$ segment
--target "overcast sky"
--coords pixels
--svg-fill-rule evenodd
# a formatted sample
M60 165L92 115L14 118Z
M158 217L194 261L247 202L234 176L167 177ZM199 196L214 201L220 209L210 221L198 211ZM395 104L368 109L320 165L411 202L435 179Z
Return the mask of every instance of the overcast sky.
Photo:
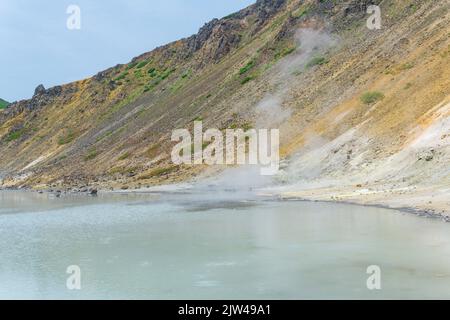
M166 43L194 34L206 22L214 18L219 18L252 4L255 0L125 0L38 0L0 0L0 58L1 64L0 97L10 102L31 97L36 86L42 83L46 88L92 76L100 71L120 63L126 63L134 57ZM73 4L81 9L81 30L71 30L67 29L67 20L70 15L66 13L68 7Z

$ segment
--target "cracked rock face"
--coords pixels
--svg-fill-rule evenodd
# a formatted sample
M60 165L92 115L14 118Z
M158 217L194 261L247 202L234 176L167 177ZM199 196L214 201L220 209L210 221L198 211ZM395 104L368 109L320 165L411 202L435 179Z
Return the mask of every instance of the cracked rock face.
M44 86L41 84L37 86L34 92L34 96L45 94L46 90Z

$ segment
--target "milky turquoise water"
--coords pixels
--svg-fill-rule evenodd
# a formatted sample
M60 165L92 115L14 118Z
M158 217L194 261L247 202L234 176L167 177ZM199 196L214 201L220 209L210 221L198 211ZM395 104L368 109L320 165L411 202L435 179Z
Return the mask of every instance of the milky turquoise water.
M0 192L0 298L7 299L281 299L339 299L450 298L450 224L384 209L335 204L266 201L256 198L236 197L232 194L220 198L214 194L110 195L96 198L81 196L55 198L45 194L10 192ZM67 266L78 265L81 270L81 290L70 291L66 288ZM367 266L375 265L381 268L381 290L367 290Z

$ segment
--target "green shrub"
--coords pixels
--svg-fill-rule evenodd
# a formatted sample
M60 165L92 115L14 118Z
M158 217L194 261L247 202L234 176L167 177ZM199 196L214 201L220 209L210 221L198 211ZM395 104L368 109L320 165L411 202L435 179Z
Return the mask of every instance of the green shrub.
M318 56L313 58L307 63L306 67L309 68L310 68L317 65L322 65L326 63L327 63L327 61L324 57Z
M288 47L284 48L280 51L276 53L275 58L278 59L282 58L292 53L296 50L296 47L294 46L290 46L292 47Z
M88 152L84 158L85 161L88 161L93 159L97 157L98 153L96 149L94 149L96 148L92 149Z
M138 69L140 69L146 66L149 62L150 61L143 61L139 63L138 63L136 67Z
M142 70L136 70L134 73L136 78L138 78L138 79L143 77Z
M308 14L308 13L310 9L308 6L306 6L298 9L292 13L292 17L298 19Z
M167 167L157 168L153 170L146 174L144 174L138 177L139 180L145 180L164 175L168 174L174 171L179 167L176 166L169 166L171 167Z
M242 125L242 129L245 131L247 131L253 129L253 125L249 122L246 122Z
M413 68L414 66L414 64L409 62L409 63L402 64L400 67L400 70L408 70Z
M119 76L114 79L114 81L119 81L125 79L129 73L127 72L123 72L123 73L119 75Z
M70 130L67 135L63 136L58 139L58 143L59 145L63 145L71 143L75 138L75 134Z
M138 62L135 62L128 64L126 68L126 70L129 70L137 66L138 64Z
M239 74L242 75L246 73L250 70L255 66L255 62L256 61L252 60L248 62L245 66L240 69Z
M181 78L184 79L190 77L192 73L191 70L188 70L182 74Z
M375 91L371 92L367 92L365 93L361 96L361 100L363 103L368 105L373 104L383 99L384 99L384 95L381 92Z
M123 160L126 160L131 155L130 152L127 152L123 154L117 159L121 161Z
M164 80L168 78L172 73L176 71L176 70L177 69L173 68L171 69L170 69L164 72L160 77L161 80Z
M5 109L9 104L8 102L2 99L0 99L0 110L3 109Z
M255 79L255 77L253 76L249 76L245 78L241 81L241 84L243 85Z
M24 131L25 130L21 129L10 133L7 138L7 141L10 142L21 138L24 132Z

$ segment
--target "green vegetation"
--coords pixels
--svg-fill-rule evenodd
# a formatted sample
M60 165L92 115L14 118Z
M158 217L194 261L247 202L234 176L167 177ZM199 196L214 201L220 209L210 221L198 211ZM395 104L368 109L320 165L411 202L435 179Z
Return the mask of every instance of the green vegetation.
M125 153L121 155L118 159L120 161L128 159L130 156L131 155L130 152L125 152Z
M107 132L96 138L96 142L98 142L112 135L114 131L112 130L108 130Z
M400 70L403 70L401 71L412 69L414 66L414 64L410 62L408 63L403 64L400 66Z
M198 116L191 121L193 122L198 121L202 121L205 119L201 116Z
M135 62L128 64L126 68L126 70L129 70L137 66L138 64L138 62Z
M249 122L245 122L242 127L243 130L246 131L253 129L253 125Z
M143 77L142 70L135 70L135 71L134 73L136 78L138 78L138 79Z
M237 15L237 13L234 13L230 14L224 17L223 19L232 19L236 17Z
M416 12L418 8L416 4L411 4L409 7L409 8L413 14L414 13Z
M153 89L161 83L161 78L156 78L158 79L153 80L150 84L146 85L144 89L144 92L147 92Z
M61 137L58 139L58 143L59 145L63 145L71 143L75 138L75 135L72 130L68 130L70 131L65 135Z
M24 129L20 129L10 133L7 138L7 141L10 142L21 138L24 132Z
M160 77L161 80L164 80L168 78L172 73L176 71L176 69L174 68L173 68L166 70Z
M172 73L176 71L176 68L170 68L172 69L167 69L158 77L145 86L143 92L147 92L153 89L157 86L163 81L169 77ZM151 74L152 77L156 76L156 70L154 70L154 76Z
M255 79L255 76L249 76L245 78L241 81L241 84L243 85Z
M171 92L174 93L178 91L181 88L187 83L186 80L190 79L192 74L192 71L190 70L186 70L177 80L171 87Z
M135 167L115 167L110 170L109 169L109 173L114 175L115 174L132 174L138 169Z
M102 115L102 118L107 115L109 114L110 115L116 112L126 105L130 104L136 100L142 93L141 88L138 88L133 91L125 98L123 99L115 105L112 106L108 111L108 112Z
M143 61L139 63L138 63L136 67L138 69L140 69L146 66L150 61Z
M317 56L313 58L307 63L306 67L309 68L313 67L317 65L322 65L327 63L327 61L324 57L320 56Z
M252 60L248 62L245 66L240 69L239 74L242 75L246 73L250 70L255 66L255 62L256 61Z
M9 104L8 102L2 99L0 99L0 109L5 109Z
M310 7L308 6L303 6L301 7L292 13L292 17L298 19L308 14L310 10Z
M292 53L296 50L296 47L294 46L291 46L284 48L278 51L275 55L275 59L280 59Z
M140 180L145 180L164 175L166 175L173 172L173 171L177 170L178 166L170 166L168 167L157 168L147 173L142 175L137 178Z
M375 91L371 92L367 92L365 93L361 96L361 100L363 103L368 105L373 104L383 99L384 99L384 95L381 92Z
M93 159L97 157L98 153L96 149L94 148L90 149L89 151L84 158L85 161L88 161Z
M404 89L406 90L412 87L414 85L410 82L409 82L405 85Z
M241 129L246 132L247 131L253 129L253 125L249 122L245 122L242 124L236 123L232 123L229 128L234 130Z
M156 144L152 146L146 151L146 155L150 158L154 158L158 155L160 146L160 144Z
M148 74L152 77L156 77L157 75L157 70L155 68L151 68L148 70Z
M114 81L119 81L125 79L129 73L127 72L123 72L123 73L119 75L119 76L114 79Z
M183 79L190 78L192 74L192 71L190 70L188 70L184 72L181 77Z

